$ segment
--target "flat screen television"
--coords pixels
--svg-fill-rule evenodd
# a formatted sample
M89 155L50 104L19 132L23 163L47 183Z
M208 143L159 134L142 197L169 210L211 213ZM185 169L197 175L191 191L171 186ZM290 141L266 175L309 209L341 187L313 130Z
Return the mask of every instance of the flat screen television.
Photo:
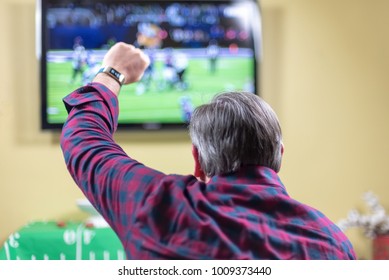
M41 103L42 129L60 129L68 116L61 99L77 88L91 81L101 66L102 59L109 48L116 42L120 41L132 44L142 49L150 58L151 63L140 82L123 87L119 96L120 111L119 118L119 128L156 129L186 127L194 108L208 101L217 93L234 90L243 90L258 93L258 72L261 50L261 18L259 6L256 0L167 1L123 0L41 0L38 4L37 12L38 40L38 54L41 64Z

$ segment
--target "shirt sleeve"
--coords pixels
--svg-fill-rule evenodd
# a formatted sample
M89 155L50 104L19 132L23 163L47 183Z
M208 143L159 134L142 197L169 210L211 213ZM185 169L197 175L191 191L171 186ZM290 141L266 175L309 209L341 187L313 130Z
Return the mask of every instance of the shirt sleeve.
M155 190L158 184L166 175L144 165L129 157L113 140L113 134L117 127L118 113L118 101L116 96L102 84L92 83L73 92L64 98L64 102L69 114L68 118L63 127L60 143L68 170L76 183L89 200L117 233L119 237L126 232L126 228L131 221L132 214L135 210L137 203Z

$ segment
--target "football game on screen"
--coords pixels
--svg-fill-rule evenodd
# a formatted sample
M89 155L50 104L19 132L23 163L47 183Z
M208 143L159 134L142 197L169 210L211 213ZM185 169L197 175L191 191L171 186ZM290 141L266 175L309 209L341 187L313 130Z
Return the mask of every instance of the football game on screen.
M80 1L73 2L67 1L50 0L47 6L46 27L48 31L47 42L46 65L47 78L46 83L47 123L52 124L62 124L68 116L61 99L69 92L91 81L101 67L102 59L107 51L114 43L121 41L132 44L142 49L149 56L151 63L140 82L123 87L119 97L120 111L119 124L162 123L187 123L195 107L208 101L214 95L219 92L235 90L255 91L255 54L250 15L252 8L250 1L236 2L164 2Z

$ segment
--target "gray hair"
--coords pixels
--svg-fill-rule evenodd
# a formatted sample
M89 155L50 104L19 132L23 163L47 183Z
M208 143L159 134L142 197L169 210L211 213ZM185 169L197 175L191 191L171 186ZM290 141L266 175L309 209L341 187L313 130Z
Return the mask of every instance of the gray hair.
M208 177L232 172L238 170L241 166L248 165L259 165L268 167L277 172L280 170L282 154L281 156L282 136L281 129L276 115L270 106L261 98L253 93L243 92L227 92L215 96L210 103L199 106L193 112L189 126L189 132L193 145L197 148L199 155L199 162L202 169Z

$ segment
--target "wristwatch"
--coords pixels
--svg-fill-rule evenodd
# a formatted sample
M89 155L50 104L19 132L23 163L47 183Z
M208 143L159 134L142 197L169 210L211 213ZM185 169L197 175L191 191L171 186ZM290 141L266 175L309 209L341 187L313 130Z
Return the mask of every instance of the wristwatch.
M124 75L119 72L115 69L109 66L105 66L107 67L102 67L98 72L97 74L101 73L105 73L112 77L114 79L122 86L125 80L125 79Z

